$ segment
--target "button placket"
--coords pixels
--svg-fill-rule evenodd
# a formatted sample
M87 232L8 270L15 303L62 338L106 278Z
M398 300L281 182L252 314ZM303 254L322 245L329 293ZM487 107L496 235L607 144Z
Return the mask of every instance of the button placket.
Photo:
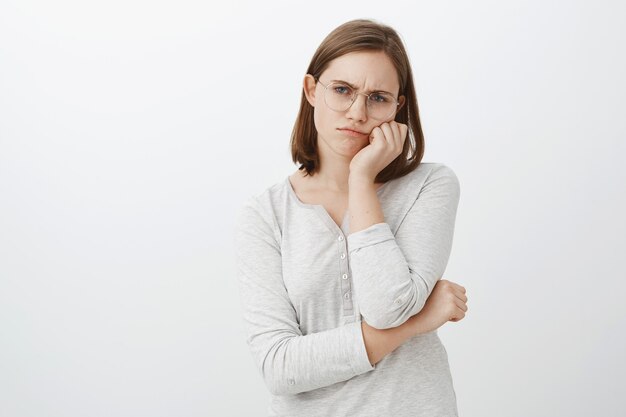
M351 286L349 278L349 272L347 255L347 244L343 235L339 235L338 238L339 247L340 269L341 294L343 306L344 316L349 316L353 314L353 306L351 294Z

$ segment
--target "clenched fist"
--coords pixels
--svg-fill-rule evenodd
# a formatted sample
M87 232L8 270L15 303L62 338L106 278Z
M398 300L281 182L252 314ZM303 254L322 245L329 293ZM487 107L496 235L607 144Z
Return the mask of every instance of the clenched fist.
M468 309L466 304L468 299L466 295L466 289L462 286L450 281L441 278L436 284L434 288L421 311L417 315L419 318L420 327L423 332L427 332L436 330L448 321L456 322L463 319Z
M383 123L372 130L369 137L370 144L366 146L353 156L350 165L350 177L356 176L373 181L380 171L381 171L401 154L403 149L408 130L408 125L393 121Z

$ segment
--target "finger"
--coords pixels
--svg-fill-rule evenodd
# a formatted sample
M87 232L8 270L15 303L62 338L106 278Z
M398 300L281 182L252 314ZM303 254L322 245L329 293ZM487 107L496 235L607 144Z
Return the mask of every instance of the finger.
M406 140L408 131L408 126L407 124L399 123L401 134L403 141Z
M405 130L403 133L403 128L401 127L406 125L399 123L398 123L394 121L394 124L397 129L396 133L397 143L398 149L401 151L403 149L405 140Z
M384 142L384 134L380 128L381 127L373 127L375 128L371 131L369 139L370 139L370 144L373 143L376 138L379 138L383 140Z
M467 301L467 297L465 289L461 286L457 284L452 283L452 287L451 292L457 297L465 302Z
M400 128L397 122L393 121L389 123L393 133L394 137L394 142L398 145L402 145Z
M466 288L456 283L452 282L454 288L461 292L465 294L466 292Z
M453 293L456 297L458 299L465 303L467 303L468 298L467 297L466 295L460 292L455 290Z
M464 312L466 312L468 309L466 303L461 300L457 298L455 298L455 302L456 306Z
M449 321L458 321L464 318L466 314L465 311L459 308L456 308L452 317Z
M386 122L382 124L379 127L384 133L385 140L389 145L394 146L394 139L393 132L389 124L389 123Z

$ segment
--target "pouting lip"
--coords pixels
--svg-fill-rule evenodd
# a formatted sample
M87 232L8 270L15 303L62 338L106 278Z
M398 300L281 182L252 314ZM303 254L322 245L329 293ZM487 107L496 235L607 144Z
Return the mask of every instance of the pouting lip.
M366 135L369 133L363 132L362 132L358 130L348 127L341 127L337 129L340 130L350 130L354 132L360 133L361 134Z

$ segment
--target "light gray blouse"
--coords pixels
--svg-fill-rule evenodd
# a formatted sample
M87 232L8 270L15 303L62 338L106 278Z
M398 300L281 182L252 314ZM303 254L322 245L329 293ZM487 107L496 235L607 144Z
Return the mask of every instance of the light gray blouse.
M235 234L237 278L247 342L255 363L272 397L267 411L269 416L430 416L458 416L456 399L446 351L436 331L412 337L374 366L369 363L361 329L362 319L372 326L383 329L399 326L422 309L436 282L443 276L451 250L460 189L456 174L444 164L422 162L417 169L402 177L387 182L376 191L386 220L349 235L349 213L339 228L322 205L306 204L299 200L287 178L248 199L238 213Z

